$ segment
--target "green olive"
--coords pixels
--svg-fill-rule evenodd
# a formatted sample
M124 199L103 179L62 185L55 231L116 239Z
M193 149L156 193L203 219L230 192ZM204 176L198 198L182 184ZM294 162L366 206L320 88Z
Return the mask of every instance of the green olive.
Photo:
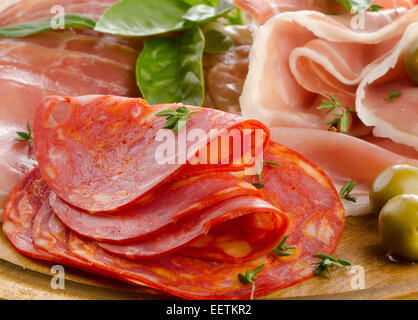
M378 213L389 200L398 195L405 194L418 194L418 167L413 165L405 164L400 164L389 168L382 172L375 180L371 187L370 194L370 203L373 211Z
M408 48L405 54L405 65L408 72L412 80L417 84L418 84L418 39L416 39Z
M379 217L379 233L383 242L390 251L390 253L414 262L418 261L418 195L413 195L401 195L397 196L388 202L383 208Z

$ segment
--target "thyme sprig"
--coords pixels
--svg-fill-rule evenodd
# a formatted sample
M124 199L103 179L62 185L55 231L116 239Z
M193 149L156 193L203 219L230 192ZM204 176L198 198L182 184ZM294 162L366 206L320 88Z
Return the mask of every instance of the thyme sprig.
M387 101L391 102L395 102L397 98L401 96L402 94L402 92L398 92L394 89L393 88L385 99Z
M175 135L176 134L183 129L186 125L190 116L192 115L201 112L198 110L194 111L190 111L187 107L183 106L183 107L178 108L175 110L165 110L160 112L156 114L156 116L163 117L167 117L166 122L163 128L166 129L172 129Z
M16 141L24 142L28 142L30 147L33 148L33 135L30 126L29 121L27 121L27 132L21 131L16 132L18 136L15 140Z
M291 235L292 234L287 234L289 235L284 236L282 240L280 242L276 247L276 248L271 251L276 254L278 256L284 257L289 256L290 256L293 254L286 252L283 251L291 249L295 249L297 248L293 246L289 246L285 244L288 239Z
M315 275L319 275L321 274L325 271L327 271L329 278L332 278L332 275L331 270L336 267L344 268L351 265L351 263L345 260L341 259L337 259L329 255L323 254L317 254L312 256L321 260L321 261L316 262L309 264L312 265L316 265L318 266L316 270L314 270Z
M238 278L241 283L245 285L247 285L251 284L252 288L251 295L250 299L252 300L254 297L255 287L254 280L256 280L256 275L264 268L264 264L263 264L258 267L251 271L250 271L247 269L246 268L245 274L240 273L238 274Z
M352 191L356 185L356 181L350 180L349 182L344 185L341 189L339 193L340 198L348 201L355 202L357 201L357 198L350 195Z
M331 126L331 128L335 128L336 124L339 128L339 132L346 134L348 131L350 124L350 120L349 116L354 112L353 106L348 109L342 106L338 100L330 94L326 94L330 100L323 99L322 102L323 104L317 107L317 110L327 110L327 114L332 114L336 118L326 123L326 124Z

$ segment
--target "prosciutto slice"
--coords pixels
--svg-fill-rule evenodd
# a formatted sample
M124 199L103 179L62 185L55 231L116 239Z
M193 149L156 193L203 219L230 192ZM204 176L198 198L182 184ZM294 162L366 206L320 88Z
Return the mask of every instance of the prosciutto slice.
M357 112L361 120L368 126L374 126L373 132L375 136L389 138L398 143L410 146L418 150L418 87L409 76L405 67L404 54L409 45L413 44L418 38L418 23L414 23L407 28L402 38L390 54L377 66L365 76L358 88L356 99ZM381 98L386 97L392 92L401 92L402 95L395 101Z
M393 21L382 28L368 32L357 32L331 17L315 12L288 12L273 18L256 32L250 59L250 69L240 101L243 115L257 119L271 126L303 127L317 129L328 129L329 114L316 109L328 93L336 97L346 107L355 106L356 91L359 84L366 74L379 65L385 55L392 50L403 34L407 27L417 19L418 7L400 16L395 12L389 11L373 17L373 21L380 20L384 17L392 16ZM350 133L357 136L367 135L370 131L355 117L354 124Z
M370 212L368 196L370 186L376 176L387 167L399 163L416 163L418 158L417 146L418 136L417 131L418 115L415 101L418 93L418 87L409 79L404 66L404 53L409 44L417 39L416 24L418 17L418 7L408 10L400 9L363 14L364 29L358 26L360 16L343 15L331 16L311 11L285 12L270 19L255 32L254 45L250 54L250 65L249 72L240 101L243 114L267 123L272 130L273 139L291 147L313 160L329 174L338 189L351 180L357 180L357 186L354 191L358 203L344 203L348 215L366 214ZM349 136L326 131L330 128L326 123L334 118L325 112L315 109L328 94L336 97L345 108L355 107ZM392 90L403 94L394 101L384 100Z
M27 120L32 126L37 104L46 96L60 94L74 95L97 94L111 94L137 97L139 93L136 83L134 68L141 44L139 40L126 40L121 38L104 36L91 31L68 30L64 31L48 32L21 39L0 39L0 93L2 98L0 106L0 175L2 182L0 189L0 218L8 195L13 188L33 166L35 161L28 144L15 142L16 131L25 131ZM98 18L105 9L117 0L96 1L78 0L60 0L56 1L44 0L29 0L20 2L0 13L0 26L52 16L50 10L55 5L62 5L67 13L79 13Z
M101 14L111 5L119 1L115 0L40 0L25 0L19 2L0 13L0 18L1 24L5 25L40 19L49 17L57 12L51 12L52 8L59 6L64 9L65 13L75 13L88 15L96 19L100 18Z
M249 12L254 16L258 23L263 24L270 18L280 13L290 11L313 10L319 11L325 13L340 14L344 12L344 8L336 1L322 0L234 0L235 4L239 7ZM415 4L415 0L374 0L372 4L381 6L386 9L401 8L401 7L408 8L412 8Z
M372 143L346 135L322 130L295 128L282 128L271 128L272 139L290 147L299 152L320 166L331 178L338 191L350 180L354 180L358 183L351 194L357 198L356 203L343 200L347 215L353 216L367 214L371 212L369 201L369 192L371 185L378 174L390 166L401 163L408 163L418 165L418 153L407 149L400 150L399 147L395 149L398 145L386 141L378 140L371 138ZM387 150L391 148L394 152ZM399 154L404 152L404 156ZM381 143L382 147L377 146Z

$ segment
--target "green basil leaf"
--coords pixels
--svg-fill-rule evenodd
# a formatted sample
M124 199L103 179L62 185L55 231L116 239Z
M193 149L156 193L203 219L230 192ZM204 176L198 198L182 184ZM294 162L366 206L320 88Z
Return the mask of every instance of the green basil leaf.
M223 33L217 30L212 29L212 30L207 31L205 34L205 38L206 42L205 45L205 53L214 54L221 54L226 52L234 46L234 41L229 37Z
M20 38L46 31L53 30L52 24L51 22L57 17L47 18L38 20L5 26L0 28L0 37L13 38ZM95 26L95 21L89 17L81 15L75 14L67 14L62 17L64 20L64 28L78 28L93 29Z
M144 48L138 59L136 71L138 85L145 99L151 104L158 104L182 102L189 105L202 106L204 95L204 85L202 65L202 61L204 45L204 38L200 29L196 27L191 29L186 30L183 34L168 38L159 38L149 39L145 41Z
M212 6L217 6L218 2L217 0L181 0L184 2L190 5L190 6L194 6L202 4L204 4Z
M182 1L176 0L123 0L109 7L99 20L96 26L95 30L100 32L113 34L123 36L151 36L184 29L185 20L182 16L189 10L190 5Z
M244 21L241 14L241 10L239 8L235 8L235 9L231 11L226 15L226 19L228 20L228 25L244 25Z
M337 2L347 10L351 12L358 13L366 10L370 8L372 4L372 0L337 0Z
M351 2L348 0L337 0L338 3L347 10L350 11L351 11L352 7L351 6Z
M351 11L357 13L365 11L372 5L372 0L350 0L351 6Z
M211 21L215 20L224 15L231 10L235 8L233 0L219 0L217 6L212 6L203 4L191 7L183 16L184 19L194 23L201 24L205 24Z

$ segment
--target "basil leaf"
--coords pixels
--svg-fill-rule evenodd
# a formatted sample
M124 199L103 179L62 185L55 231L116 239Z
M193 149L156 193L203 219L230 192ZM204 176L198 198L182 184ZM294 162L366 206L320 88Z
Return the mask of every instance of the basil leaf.
M202 33L199 28L195 27L184 32L183 34L168 38L159 38L149 39L145 41L144 48L138 59L136 71L138 85L145 99L151 104L157 104L181 102L189 105L202 106L204 95L204 86L202 65L202 61L204 45L204 38Z
M234 46L234 41L229 37L223 33L217 30L212 29L212 30L207 31L205 34L205 41L206 39L205 48L205 53L214 54L221 54L227 52L228 50Z
M57 17L47 18L38 20L5 26L0 28L0 37L13 38L20 38L46 31L53 30L52 24L51 22ZM89 17L81 15L75 14L67 14L62 17L64 20L64 28L80 28L93 29L95 26L95 21Z
M337 0L338 3L347 10L350 11L351 11L352 7L351 8L351 4L349 0Z
M231 11L226 15L226 19L228 20L228 25L244 25L244 21L241 14L241 10L239 8L235 8L235 9Z
M366 10L369 9L372 4L372 0L337 0L337 2L347 10L351 12L358 13Z
M356 13L366 11L372 4L372 0L350 0L351 6L351 11Z
M184 19L194 23L201 24L205 24L209 22L217 19L231 10L235 8L233 0L219 0L216 7L204 4L191 7L183 16Z
M108 8L99 20L96 26L95 30L100 32L113 34L123 36L151 36L184 29L185 20L181 17L189 10L190 5L182 1L176 0L124 0L115 4Z
M190 5L190 6L194 6L202 4L206 4L212 6L217 6L218 2L217 0L181 0L184 2Z

